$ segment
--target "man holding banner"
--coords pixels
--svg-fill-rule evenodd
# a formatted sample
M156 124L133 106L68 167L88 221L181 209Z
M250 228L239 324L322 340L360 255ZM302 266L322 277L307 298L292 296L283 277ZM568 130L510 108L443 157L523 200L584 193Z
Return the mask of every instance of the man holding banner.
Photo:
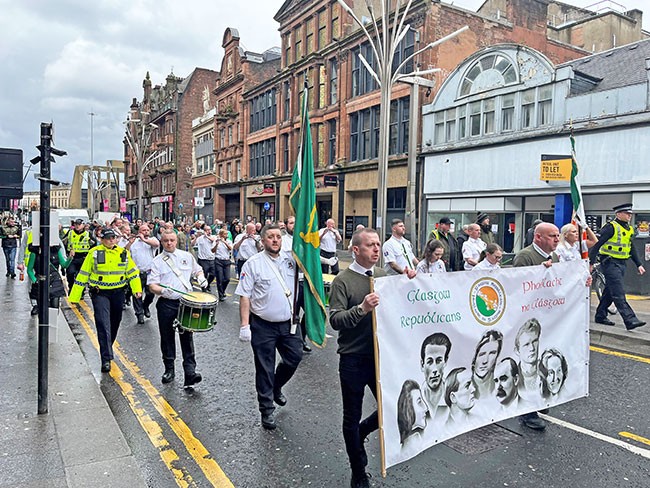
M367 464L367 455L363 445L366 437L372 432L378 429L378 416L376 410L361 422L364 391L367 385L376 399L375 357L373 339L373 313L379 302L379 296L373 292L371 283L374 276L386 276L385 271L374 266L379 260L381 249L381 242L375 229L365 228L354 233L351 241L354 260L348 268L337 275L332 284L330 299L330 322L334 330L338 331L339 372L343 405L343 435L352 472L351 487L369 487L368 475L365 471Z

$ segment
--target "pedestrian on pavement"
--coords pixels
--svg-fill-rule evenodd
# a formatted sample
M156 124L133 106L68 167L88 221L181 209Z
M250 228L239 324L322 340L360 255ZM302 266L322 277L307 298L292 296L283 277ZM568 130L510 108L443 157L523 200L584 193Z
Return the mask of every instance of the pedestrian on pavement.
M534 231L536 226L541 223L544 222L540 219L535 219L532 224L530 228L526 231L525 241L524 242L524 246L528 246L532 244L534 236Z
M443 260L445 249L444 244L440 241L436 239L430 239L427 243L424 250L424 254L421 261L417 264L416 271L419 273L434 273L445 272L447 271L445 263Z
M230 280L232 242L229 238L229 231L225 228L220 228L213 249L215 256L215 271L219 301L225 301L226 297L226 290Z
M66 268L72 260L72 257L67 257L62 243L59 245L50 247L50 262L48 267L49 273L49 308L59 309L60 299L66 296L66 292L59 271L59 267ZM37 314L40 296L40 285L43 281L38 280L38 276L44 274L41 268L40 257L40 246L30 245L26 272L31 284L29 295L30 299L36 303Z
M442 243L444 251L442 259L445 265L447 271L456 271L461 269L460 264L460 249L458 241L450 231L452 220L448 217L442 217L439 221L437 228L431 231L428 239L437 239Z
M212 234L212 228L206 223L201 230L195 233L192 239L192 244L197 246L197 253L198 263L203 270L203 273L208 283L207 290L210 291L210 287L216 275L215 266L215 254L213 251L217 237Z
M337 245L342 241L342 237L336 226L335 220L330 218L326 222L326 227L319 229L321 263L322 273L337 275L339 272L339 266L338 259L336 256Z
M201 288L207 288L207 281L203 275L203 271L191 253L177 249L177 236L173 230L164 229L161 234L163 251L154 258L148 278L149 290L159 296L156 306L160 337L160 344L163 363L165 369L161 379L163 384L171 383L175 378L176 336L174 328L174 322L177 317L182 294L194 291L190 279L195 279ZM178 331L183 359L184 381L184 387L190 387L202 381L202 375L196 371L196 360L192 332L182 329Z
M255 223L250 222L246 224L245 232L238 235L235 239L233 247L233 252L237 251L237 255L236 268L238 277L240 276L241 270L245 262L250 258L260 252L263 248L260 237L257 233Z
M139 276L139 272L128 251L116 245L117 236L112 228L104 228L101 235L101 244L90 249L76 278L69 296L70 303L77 303L81 300L84 288L88 285L93 306L101 359L101 371L105 373L110 372L113 355L112 345L116 339L122 316L125 299L125 288L129 286L135 297L142 297L142 288Z
M144 300L141 298L134 298L133 305L134 311L139 324L144 324L144 317L149 318L151 315L149 307L153 303L154 295L147 287L148 279L155 253L160 248L160 242L156 238L151 236L151 229L148 224L143 224L136 229L137 235L131 236L125 248L130 251L132 258L139 270L144 296Z
M376 410L361 421L364 391L367 386L376 398L376 378L372 322L374 310L379 304L380 296L371 290L371 280L375 277L386 276L386 271L375 267L380 258L381 242L375 229L365 228L354 233L352 239L353 262L335 278L332 284L330 298L330 324L338 333L339 373L343 406L343 436L352 473L351 484L353 488L370 487L368 476L365 470L367 465L367 456L364 446L365 439L369 434L378 429L378 416Z
M468 231L469 227L469 223L462 226L461 231L457 237L458 246L460 254L459 257L459 270L464 270L464 261L462 255L462 248L464 243L469 239L469 235Z
M401 219L393 219L391 223L392 236L383 244L382 248L384 259L384 269L388 275L407 274L411 279L415 274L415 270L419 261L415 258L410 241L404 237L406 230L404 223Z
M478 270L489 270L500 269L500 266L503 255L503 251L501 247L496 243L492 243L487 245L485 249L481 254L478 264L472 268L473 271Z
M470 270L478 264L481 254L485 249L487 245L480 237L481 235L481 227L477 224L469 224L467 233L469 237L466 242L462 246L462 254L464 261L464 270Z
M69 292L71 291L76 277L84 262L90 249L98 244L94 235L86 229L85 223L83 219L76 219L73 223L73 227L68 232L63 240L67 251L68 256L72 256L72 260L66 271L66 276Z
M281 390L294 374L303 356L303 342L301 333L292 327L292 315L293 291L296 268L294 261L281 252L282 235L278 225L272 224L262 228L261 237L264 251L249 258L243 265L240 279L235 293L240 296L240 315L241 321L240 340L251 342L255 363L255 382L263 429L272 430L276 427L274 402L283 407L288 401ZM276 368L276 349L281 358Z
M486 244L495 243L495 237L492 231L490 223L490 219L489 215L485 213L479 212L477 215L476 224L480 226L481 231L480 235L480 239L484 241Z
M8 217L6 224L2 225L0 234L2 235L2 247L6 262L6 277L13 279L16 277L15 268L15 260L18 246L18 242L21 236L20 226L16 224L14 217Z
M640 275L645 274L645 269L632 244L634 230L630 223L633 214L631 202L613 207L616 219L604 225L600 233L600 237L590 252L590 262L592 266L598 256L601 262L601 269L605 278L605 287L595 314L596 323L612 326L616 324L607 318L608 307L614 303L628 331L646 325L645 321L639 320L626 299L624 287L624 278L628 259L632 259Z

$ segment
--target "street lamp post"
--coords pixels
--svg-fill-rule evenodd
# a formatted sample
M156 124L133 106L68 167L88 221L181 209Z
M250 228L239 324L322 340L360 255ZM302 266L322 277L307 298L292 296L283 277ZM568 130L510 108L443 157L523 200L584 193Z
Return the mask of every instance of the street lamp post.
M158 154L158 150L146 156L154 129L159 128L155 123L143 124L141 119L127 119L126 124L136 123L140 133L135 136L128 125L125 133L125 137L135 159L137 171L138 189L137 202L137 218L143 218L143 174L144 170ZM141 114L147 115L146 111Z
M387 184L389 141L388 133L390 121L390 104L393 84L408 76L432 74L439 69L424 70L406 74L399 73L415 56L452 38L469 28L466 26L445 37L429 44L407 57L393 71L393 60L400 43L406 36L410 28L405 22L408 12L413 0L408 0L401 15L399 11L402 5L402 0L396 0L392 29L389 20L391 0L381 0L381 20L382 31L379 30L378 21L371 0L366 0L366 6L370 15L374 37L370 33L364 24L343 0L337 0L343 9L349 14L362 30L367 38L372 50L378 68L376 72L360 52L358 56L361 62L378 84L380 91L380 117L378 159L378 184L377 213L375 226L382 240L387 236ZM409 137L417 137L417 134L410 134Z

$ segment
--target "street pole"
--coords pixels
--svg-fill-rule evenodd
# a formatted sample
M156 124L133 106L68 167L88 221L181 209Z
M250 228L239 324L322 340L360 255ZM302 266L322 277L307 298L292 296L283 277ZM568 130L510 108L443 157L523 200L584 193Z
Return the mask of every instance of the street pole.
M90 118L90 158L91 162L90 173L88 180L88 205L90 209L90 218L93 219L95 211L94 212L95 201L93 191L94 183L93 185L94 175L94 116L96 115L91 108L91 112L89 112Z

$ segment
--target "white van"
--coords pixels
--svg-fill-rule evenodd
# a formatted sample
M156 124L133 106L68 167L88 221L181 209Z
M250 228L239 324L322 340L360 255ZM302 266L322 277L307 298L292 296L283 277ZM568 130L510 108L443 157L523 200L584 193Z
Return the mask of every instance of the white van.
M71 222L81 218L84 222L89 222L89 215L86 209L56 209L58 216L59 224L65 229L69 229L71 226Z
M93 220L97 221L103 225L108 225L116 218L120 218L121 216L119 212L108 212L103 211L94 213Z

